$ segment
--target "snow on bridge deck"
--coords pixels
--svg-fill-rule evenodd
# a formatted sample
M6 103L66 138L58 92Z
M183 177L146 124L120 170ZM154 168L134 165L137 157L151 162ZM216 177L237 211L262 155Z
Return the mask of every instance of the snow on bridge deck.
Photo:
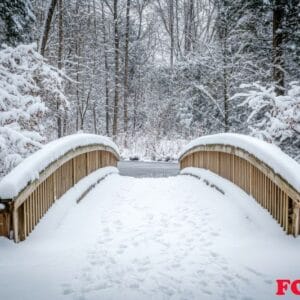
M238 188L224 195L194 177L182 176L163 178L132 178L115 174L109 176L101 182L78 204L69 196L57 201L27 240L17 245L4 238L0 238L0 283L1 299L166 299L273 299L275 294L275 278L298 278L300 264L298 257L300 240L284 234L276 223L257 203ZM219 187L227 191L233 188L231 184L222 179L218 178Z

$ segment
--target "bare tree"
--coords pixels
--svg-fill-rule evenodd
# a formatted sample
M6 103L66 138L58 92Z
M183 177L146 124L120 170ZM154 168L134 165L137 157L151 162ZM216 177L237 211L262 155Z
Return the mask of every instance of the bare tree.
M184 27L185 29L184 38L185 44L184 42L185 48L185 52L186 54L190 52L192 49L193 33L194 15L194 0L189 0L183 4L185 4L185 10L184 8L185 14L185 18Z
M118 129L118 119L119 99L119 82L120 78L119 63L119 41L118 20L118 0L114 0L113 7L114 32L114 46L115 58L114 56L115 64L115 74L114 78L115 84L114 98L113 117L113 127L112 134L114 137L117 135Z
M126 19L125 40L125 51L124 72L124 132L127 133L128 127L128 98L129 94L128 77L128 71L129 65L128 67L129 61L129 41L130 21L130 7L131 1L127 0L126 9Z
M109 83L108 78L109 74L108 61L107 36L106 38L107 33L106 28L106 20L103 0L101 3L101 7L102 33L102 40L104 55L104 65L105 95L105 127L106 135L109 136Z
M173 69L174 61L174 0L169 0L169 19L170 37L170 66L171 70Z
M63 16L63 0L58 0L58 15L59 13L58 20L58 69L62 70L63 64ZM57 114L57 134L58 138L62 136L62 122L60 102L58 100L56 104Z

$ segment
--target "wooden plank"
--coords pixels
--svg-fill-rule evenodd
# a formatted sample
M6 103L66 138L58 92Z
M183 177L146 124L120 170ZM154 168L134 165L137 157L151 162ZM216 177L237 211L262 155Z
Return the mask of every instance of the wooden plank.
M19 232L20 240L24 240L24 220L23 207L20 207L17 212L18 213L19 225Z
M287 194L285 196L286 199L285 200L286 204L285 202L286 205L285 206L285 227L287 234L289 230L289 198Z
M29 198L29 232L32 232L33 228L33 213L32 215L33 207L33 198L31 195Z
M33 224L33 228L34 228L37 222L36 215L36 202L34 198L32 200L32 214Z
M27 224L27 216L26 205L27 207L26 202L28 201L25 201L21 207L18 208L23 210L23 239L25 239L26 238L28 233Z
M281 189L280 192L280 223L281 227L283 227L284 219L283 221L284 209L283 201L284 193Z
M17 208L13 207L12 217L13 223L14 240L15 242L19 242L20 241L19 230L18 213Z

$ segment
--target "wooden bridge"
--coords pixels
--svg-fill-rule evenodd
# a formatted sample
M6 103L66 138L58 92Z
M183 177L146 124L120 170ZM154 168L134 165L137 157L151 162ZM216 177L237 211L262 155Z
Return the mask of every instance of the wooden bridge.
M277 172L266 162L256 157L255 154L244 149L248 146L246 144L243 148L226 144L216 144L214 142L192 147L180 155L180 165L181 169L188 167L205 168L231 181L252 196L264 208L274 217L286 233L291 234L295 236L299 235L300 224L299 221L300 195L299 191L285 178ZM288 163L292 160L284 154L276 147L270 147L270 151L274 150L279 153L277 160L284 158L288 158ZM300 172L297 176L297 166L299 170L299 165L293 160L291 164L295 166L294 172L300 181ZM269 148L267 143L257 140L258 147L264 147ZM284 168L285 161L279 162ZM264 151L269 155L274 154ZM255 139L251 138L255 144Z
M0 202L2 206L0 213L0 235L13 239L17 242L24 240L32 231L56 200L83 178L98 169L110 166L116 166L119 159L117 147L111 142L104 142L96 136L82 134L63 138L48 144L25 160L3 179L0 184ZM299 222L300 193L296 186L267 163L243 147L234 145L215 143L210 142L188 147L180 156L179 160L181 169L191 167L207 169L231 181L249 194L276 219L285 232L295 236L299 235L300 221ZM37 160L36 178L32 178L25 170ZM18 184L14 185L14 179Z
M0 235L12 238L17 242L26 238L31 232L52 205L58 199L81 179L96 170L108 166L116 166L119 159L119 155L116 149L101 142L97 142L97 138L90 138L91 142L86 144L77 143L73 149L72 144L73 140L68 137L61 139L62 143L55 144L51 143L47 145L41 150L31 156L25 161L28 165L41 155L40 151L44 151L44 156L51 156L63 146L65 148L62 155L57 157L44 167L42 169L35 180L26 182L26 186L14 197L10 199L1 199L1 203L6 207L0 213ZM0 188L0 192L5 185L14 180L11 172L7 181L4 179ZM81 135L78 137L73 137L77 140L91 137L91 135ZM12 171L15 173L21 172L22 164Z

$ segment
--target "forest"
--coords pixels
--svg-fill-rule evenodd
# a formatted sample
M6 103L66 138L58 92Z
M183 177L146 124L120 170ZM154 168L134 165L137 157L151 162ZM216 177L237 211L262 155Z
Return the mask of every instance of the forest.
M119 145L123 158L162 160L175 159L182 145L193 138L213 133L231 132L248 134L277 145L288 154L300 162L300 4L298 0L79 0L1 0L0 8L0 176L4 175L23 159L51 140L77 132L89 132L111 137Z

